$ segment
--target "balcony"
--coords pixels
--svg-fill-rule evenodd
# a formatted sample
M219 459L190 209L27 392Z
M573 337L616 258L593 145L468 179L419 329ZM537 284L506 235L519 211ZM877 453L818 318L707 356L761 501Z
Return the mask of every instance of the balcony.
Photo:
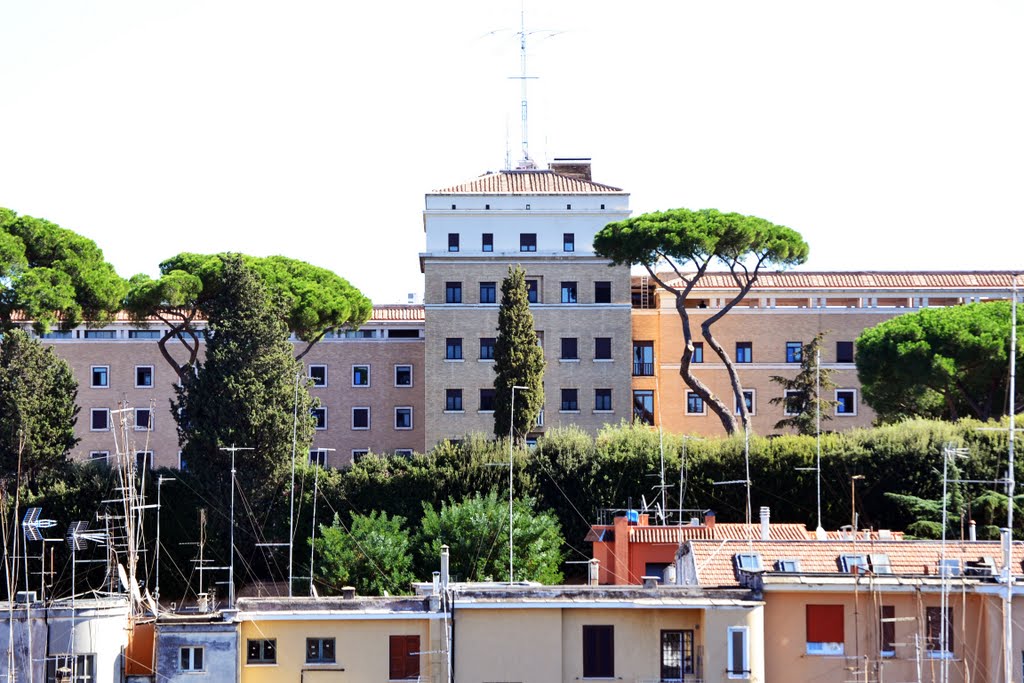
M634 361L633 366L633 376L654 376L654 362L640 362Z

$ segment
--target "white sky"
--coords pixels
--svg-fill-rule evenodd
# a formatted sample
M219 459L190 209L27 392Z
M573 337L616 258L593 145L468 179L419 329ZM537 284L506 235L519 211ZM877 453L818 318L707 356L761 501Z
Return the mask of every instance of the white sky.
M519 0L439 0L435 2L6 0L0 6L0 206L51 220L96 240L121 274L156 273L160 261L182 251L278 253L323 265L348 278L378 303L404 302L406 293L423 291L416 254L423 248L423 193L503 167L507 129L514 162L519 156L519 116L518 51ZM634 213L676 207L713 208L762 216L800 231L812 247L807 269L1007 269L1024 267L1020 196L1024 184L1023 3L1012 1L860 0L853 2L526 0L527 28L565 31L554 37L536 34L530 57L530 152L541 164L556 156L592 156L595 180L627 189Z

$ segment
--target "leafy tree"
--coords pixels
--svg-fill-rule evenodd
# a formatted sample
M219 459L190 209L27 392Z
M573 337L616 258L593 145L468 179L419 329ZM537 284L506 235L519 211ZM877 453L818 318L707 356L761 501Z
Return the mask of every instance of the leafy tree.
M0 208L0 329L11 329L16 312L31 321L37 333L42 334L56 324L67 330L86 320L90 322L103 322L111 319L120 308L127 286L111 265L105 261L102 252L93 241L45 220L17 214L9 209Z
M29 337L24 331L13 329L0 336L0 477L13 478L20 473L31 490L38 490L39 486L62 471L70 451L80 440L75 437L74 428L79 410L76 404L77 383L67 362L55 354L52 349Z
M786 267L805 263L809 248L798 232L757 217L706 209L697 211L675 209L646 214L606 225L594 238L594 251L618 264L643 265L656 283L674 297L684 336L684 350L681 358L680 375L688 386L697 393L719 418L727 433L732 434L738 429L732 406L715 395L690 369L694 349L687 298L713 262L728 267L728 275L738 288L735 295L720 309L701 322L702 337L727 368L735 397L743 397L742 385L732 359L713 335L712 327L746 296L755 283L762 268L772 266ZM656 270L663 264L671 268L679 285L662 277ZM743 401L739 400L743 424L749 424L749 416ZM688 266L694 272L684 273Z
M544 404L543 377L545 365L543 351L538 344L533 317L530 311L524 270L518 266L509 268L509 275L501 282L502 299L499 309L498 333L494 350L495 392L494 430L497 437L504 437L511 432L514 440L521 441L533 427ZM515 391L514 426L513 421L513 389L516 385L528 388Z
M160 264L161 277L155 280L144 274L132 276L125 306L136 320L156 317L170 329L158 342L162 356L181 378L187 373L187 367L195 365L199 351L199 333L194 324L222 288L225 254L209 255L182 253ZM243 261L255 271L272 294L284 303L279 312L290 331L307 344L297 356L299 360L328 332L343 326L359 326L369 318L372 308L370 301L344 279L330 271L304 262L280 256L259 257L242 256ZM187 359L179 364L167 345L176 338L186 349Z
M1009 410L1008 392L1010 324L1010 302L985 302L951 307L931 308L893 318L864 331L856 341L856 362L864 399L875 411L881 421L894 421L911 416L930 417L955 420L963 416L973 416L984 421ZM1013 402L1015 413L1024 409L1024 386L1018 384ZM1024 344L1017 348L1017 374L1024 370ZM1024 321L1018 321L1018 337L1024 332Z
M810 435L816 434L818 415L823 420L831 420L831 413L837 402L820 397L819 389L827 395L828 390L835 388L835 383L831 380L832 370L819 368L819 352L825 332L819 332L811 341L801 347L800 372L794 377L771 376L769 380L782 386L784 390L783 396L772 398L769 402L774 405L783 404L790 415L775 423L775 429L794 428L799 434Z
M352 585L362 595L407 594L413 581L411 546L409 532L404 528L405 518L397 516L389 518L386 513L374 511L367 515L354 515L348 529L336 513L331 526L320 525L320 536L315 541L318 563L316 580L333 592L340 592L341 586Z
M437 565L442 544L450 547L450 570L453 577L463 581L508 580L508 500L500 500L495 491L485 495L478 494L459 503L452 501L442 505L439 512L426 503L418 541L420 551L419 572L426 577ZM548 512L536 513L533 499L525 498L513 502L513 539L514 579L555 585L562 581L563 541L558 520Z

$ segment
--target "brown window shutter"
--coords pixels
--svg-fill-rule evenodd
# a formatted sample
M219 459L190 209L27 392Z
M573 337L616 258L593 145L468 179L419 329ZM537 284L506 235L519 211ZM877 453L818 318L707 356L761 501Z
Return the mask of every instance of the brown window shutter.
M844 643L844 617L842 605L810 605L806 606L806 614L807 642L813 643L817 642Z
M405 678L406 641L404 636L390 636L390 646L389 651L390 655L389 668L389 679L394 680Z
M405 678L418 678L420 674L420 658L419 654L420 648L420 637L416 635L406 637L406 655Z

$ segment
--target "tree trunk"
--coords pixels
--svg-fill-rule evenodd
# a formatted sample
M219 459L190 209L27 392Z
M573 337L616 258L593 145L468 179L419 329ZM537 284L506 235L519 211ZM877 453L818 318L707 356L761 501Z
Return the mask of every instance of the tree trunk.
M730 410L696 377L690 371L693 352L692 334L689 317L685 305L685 293L676 293L676 308L681 320L684 339L684 350L680 362L680 375L684 381L711 409L718 417L727 433L732 436L737 430L736 420Z

